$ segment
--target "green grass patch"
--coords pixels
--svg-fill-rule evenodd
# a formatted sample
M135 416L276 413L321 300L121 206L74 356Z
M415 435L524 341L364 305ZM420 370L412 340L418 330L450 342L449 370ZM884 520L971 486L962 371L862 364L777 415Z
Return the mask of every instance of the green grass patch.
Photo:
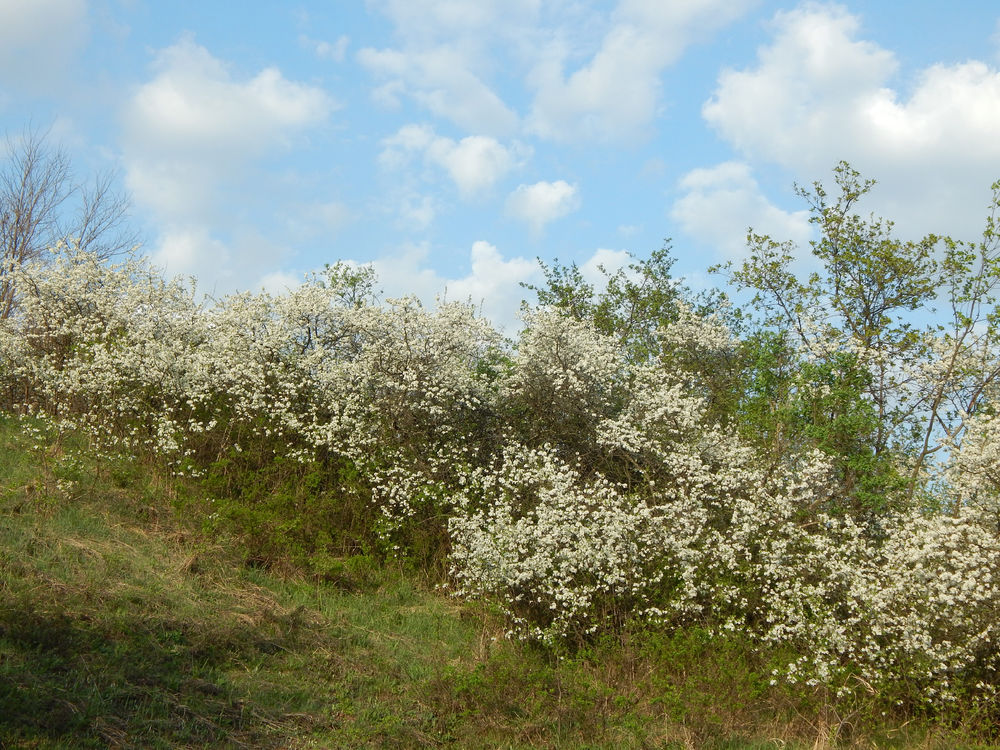
M0 419L0 748L192 748L196 747L353 748L698 748L971 747L988 733L967 716L946 726L920 717L891 715L879 723L874 706L846 714L821 695L768 684L767 658L739 639L709 639L699 629L667 634L636 629L564 656L502 639L502 624L487 606L461 604L425 584L421 576L362 555L333 560L323 576L246 565L246 555L225 540L204 535L202 521L177 510L191 505L176 499L198 493L196 484L180 485L139 464L76 458L77 445L48 442L17 420Z

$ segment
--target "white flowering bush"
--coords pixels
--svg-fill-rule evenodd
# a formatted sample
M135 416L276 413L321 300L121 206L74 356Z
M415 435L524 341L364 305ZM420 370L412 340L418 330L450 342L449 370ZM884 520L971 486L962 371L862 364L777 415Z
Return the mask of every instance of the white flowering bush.
M539 403L573 403L572 435L586 434L590 450L571 453L560 443L510 444L493 466L477 469L456 496L450 527L453 540L452 571L459 594L500 600L508 613L514 636L551 642L579 638L626 620L668 628L695 622L801 653L775 672L775 679L825 685L843 693L910 681L928 699L954 699L954 675L985 675L973 692L991 696L997 650L990 645L1000 621L996 531L970 510L957 518L912 512L882 515L877 536L870 526L838 511L839 479L837 464L823 451L785 454L777 463L711 420L699 388L692 389L689 372L651 364L629 370L630 385L621 387L622 363L608 347L608 338L569 320L561 337L551 336L530 382L546 395ZM723 352L733 341L712 320L699 327L683 312L661 338L693 359ZM586 378L566 371L552 352L565 351L571 335L579 369L606 382L581 396ZM514 371L512 394L526 382L523 372ZM546 436L558 431L545 413Z
M859 596L872 613L869 639L881 646L880 665L886 676L901 680L921 669L937 681L929 687L945 698L954 698L951 681L966 670L980 673L986 682L996 686L996 671L1000 664L1000 654L996 641L1000 624L1000 537L995 526L983 524L975 513L961 512L958 516L910 514L897 520L878 556L878 561Z
M1000 420L994 415L982 415L968 420L967 432L961 445L961 450L953 451L953 459L947 469L948 486L951 490L951 502L959 507L968 506L983 516L983 523L996 525L1000 532Z
M500 396L510 417L506 425L509 430L519 431L520 439L530 445L551 444L565 455L590 453L596 448L594 440L600 420L617 412L624 400L628 384L622 353L611 336L598 332L592 323L571 318L555 310L537 310L527 315L512 364L501 382Z
M357 353L351 360L327 360L315 375L322 394L318 411L304 431L314 445L346 454L366 477L380 515L379 528L383 537L397 544L414 544L412 533L418 532L442 554L448 488L456 486L457 478L478 463L493 429L495 401L489 368L496 358L500 338L488 323L475 317L468 305L449 304L432 313L413 299L392 300L387 307L368 307L350 310L349 319Z
M661 617L659 589L681 585L664 552L673 546L659 508L638 502L602 477L584 478L578 469L566 464L550 446L533 449L510 445L494 470L475 469L455 499L456 509L448 525L454 541L451 559L458 595L475 597L490 596L502 601L510 616L513 635L552 643L569 636L584 636L639 616Z
M212 517L235 522L244 539L273 537L264 558L299 544L302 532L324 540L337 532L321 525L349 525L358 550L376 530L385 542L416 527L443 554L445 486L454 486L456 474L471 466L493 426L494 395L489 386L498 358L499 335L467 305L449 304L432 313L410 298L379 305L350 287L353 278L339 269L313 278L286 295L236 294L209 304L196 302L192 290L177 282L166 282L141 261L105 266L89 255L65 248L50 266L28 265L16 270L26 294L18 316L6 321L0 363L9 404L36 414L62 429L82 429L100 450L162 459L177 473L204 477L215 500ZM327 495L327 506L351 498L344 508L333 509L315 501L316 493Z
M12 398L26 409L33 410L63 428L82 428L103 449L178 453L184 432L193 425L180 423L181 411L174 408L187 400L191 357L204 339L188 292L179 281L166 282L144 265L133 261L107 268L91 255L65 248L57 254L52 267L28 266L13 270L23 294L17 315L3 321L2 368Z

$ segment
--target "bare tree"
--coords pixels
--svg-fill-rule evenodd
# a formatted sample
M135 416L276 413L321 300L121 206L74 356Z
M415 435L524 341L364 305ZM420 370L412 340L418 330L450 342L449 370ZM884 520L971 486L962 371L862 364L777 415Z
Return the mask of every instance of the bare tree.
M45 133L29 129L19 138L7 137L5 158L0 163L0 320L9 317L17 306L17 292L11 279L11 270L29 261L43 259L59 241L73 242L104 259L128 252L135 246L138 235L128 224L129 199L113 190L114 175L110 173L98 174L90 184L74 183L68 155L60 148L50 147Z

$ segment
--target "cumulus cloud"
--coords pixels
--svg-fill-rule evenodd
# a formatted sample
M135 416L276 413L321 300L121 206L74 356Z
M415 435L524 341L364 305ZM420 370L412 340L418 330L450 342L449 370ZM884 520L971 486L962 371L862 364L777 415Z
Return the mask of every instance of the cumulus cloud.
M528 224L535 234L540 234L546 225L552 221L566 216L579 208L580 200L577 187L562 180L552 182L541 181L530 185L522 184L507 197L506 210L509 215Z
M687 0L667 3L660 0L619 0L611 13L584 3L543 3L539 0L482 0L472 3L453 0L375 0L371 3L393 23L400 44L390 48L361 50L357 59L381 81L372 96L386 106L397 106L402 95L468 131L503 137L522 127L535 135L558 140L623 140L648 129L660 106L661 75L693 43L742 15L756 0ZM532 95L530 113L523 119L502 99L495 81L505 75L522 78Z
M620 269L628 265L632 258L628 251L600 248L588 259L578 267L585 281L593 285L596 291L602 291L606 287L608 275L613 275Z
M493 138L482 136L472 136L461 139L456 145L445 139L438 139L431 147L430 156L443 165L463 195L470 195L489 188L509 172L516 162L516 153L505 148Z
M229 259L229 251L225 244L209 235L208 230L202 227L175 227L166 229L161 236L158 244L151 257L154 264L163 269L170 275L177 275L193 269L204 269L207 261L215 265L212 276L224 276Z
M422 231L430 227L436 217L438 209L435 200L430 196L407 192L399 200L397 215L399 225L405 228Z
M726 70L720 75L716 92L703 108L704 118L741 151L793 165L805 158L815 162L810 166L828 166L830 152L867 129L873 135L884 129L876 112L895 98L895 93L883 86L899 67L895 55L872 42L855 39L861 22L841 6L808 5L793 11L777 13L772 23L776 35L772 43L758 50L758 67L746 70ZM848 130L846 136L836 136L837 130Z
M85 41L88 33L88 10L86 0L6 0L0 3L0 83L18 89L34 93L53 85L69 71L70 63Z
M285 224L289 236L298 240L311 240L327 238L337 233L354 218L354 214L346 204L338 200L309 202L293 208L287 215Z
M162 229L152 257L171 274L197 274L206 286L225 290L256 285L261 275L288 251L245 227L233 223L233 212L224 210L236 185L242 199L270 186L253 184L250 168L257 158L291 147L295 135L323 122L337 105L322 89L288 80L276 68L266 68L248 79L235 79L226 65L188 36L156 54L152 79L137 88L123 110L125 178L139 205L149 210Z
M379 162L387 168L400 168L407 164L413 155L421 154L425 161L445 170L464 198L469 198L488 190L514 168L522 164L530 150L516 142L509 149L491 136L468 136L458 141L435 135L433 129L425 125L407 125L400 129L395 135L384 140Z
M984 62L973 60L951 65L936 64L916 73L906 95L891 85L900 65L894 53L861 36L860 19L841 6L810 4L776 14L772 23L774 38L758 50L756 66L721 73L714 95L704 104L703 115L719 134L747 157L783 164L802 180L821 179L836 162L845 158L867 175L876 177L885 188L873 196L876 207L915 232L942 231L972 235L979 230L980 213L1000 162L1000 140L996 136L1000 113L1000 71Z
M517 314L524 291L519 282L535 280L539 274L537 262L521 257L505 258L498 248L486 241L475 241L469 252L470 271L466 274L455 278L443 276L429 266L430 249L427 244L408 245L373 262L382 289L389 297L415 294L426 304L432 304L435 299L442 298L453 301L471 302L496 324L511 332L518 326Z
M275 267L276 262L290 255L289 248L266 237L252 227L244 227L220 237L213 227L188 223L164 226L149 252L150 261L168 277L179 276L194 277L199 292L216 298L239 290L280 292L298 285L303 279Z
M520 283L534 278L539 269L537 262L521 257L505 259L494 245L484 241L476 241L470 251L471 271L466 276L448 282L447 291L449 299L466 300L481 308L484 314L507 328L511 325L513 313L518 307L524 291Z
M507 137L519 127L519 116L503 99L492 82L499 72L497 60L514 48L529 44L539 17L541 0L478 0L472 3L453 0L372 0L371 4L392 23L399 43L395 46L381 49L363 48L356 57L380 82L371 95L381 105L395 107L404 95L435 115L447 119L465 131L497 137Z
M394 23L398 33L408 45L435 44L447 39L462 39L468 42L500 29L509 29L537 21L542 0L478 0L472 3L461 0L372 0L369 4L377 8Z
M126 125L131 142L146 150L164 153L243 159L284 143L294 130L321 122L335 106L333 100L321 89L287 80L277 68L268 67L247 81L234 80L226 65L188 36L158 54L154 63L155 77L136 91L126 110Z
M383 148L379 155L379 161L382 166L392 168L399 168L406 165L413 154L426 151L436 137L433 128L427 125L409 124L402 127L393 135L382 140Z
M169 222L183 221L210 222L219 210L219 202L225 197L219 187L225 176L219 164L194 158L172 158L167 155L133 145L127 147L125 153L126 181L137 203L149 209L158 220Z
M541 136L561 140L580 139L619 140L635 136L650 125L660 106L661 75L666 68L676 62L690 43L741 16L752 3L747 0L694 0L668 3L657 0L622 0L614 11L609 27L596 51L586 62L567 75L566 70L569 50L560 37L556 37L541 53L528 79L535 92L529 124L531 130Z
M276 271L264 275L260 280L259 284L259 288L269 293L276 295L282 294L300 287L304 282L304 276L282 271Z
M686 194L673 205L671 216L688 235L715 249L723 259L737 259L745 255L747 230L751 226L756 233L769 234L780 241L789 240L803 244L812 236L808 211L787 212L773 205L762 193L747 164L739 162L726 162L713 167L692 170L681 179L680 186Z

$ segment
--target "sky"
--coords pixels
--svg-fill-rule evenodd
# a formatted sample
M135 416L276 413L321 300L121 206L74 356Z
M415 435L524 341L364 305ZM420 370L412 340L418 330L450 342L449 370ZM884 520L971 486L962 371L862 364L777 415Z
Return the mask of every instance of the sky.
M0 131L12 137L35 128L68 153L80 180L111 170L119 190L130 194L143 252L168 275L195 276L200 290L216 296L237 290L286 290L323 265L340 260L374 264L385 297L415 294L424 299L470 300L501 326L514 326L524 283L540 281L539 260L577 263L589 279L659 248L670 238L678 274L695 288L725 284L708 266L745 257L747 228L808 247L812 227L794 184L832 183L832 168L842 159L879 183L862 209L894 219L903 237L935 232L971 240L980 236L994 181L1000 178L1000 6L991 0L850 0L841 3L756 0L295 0L0 0Z

